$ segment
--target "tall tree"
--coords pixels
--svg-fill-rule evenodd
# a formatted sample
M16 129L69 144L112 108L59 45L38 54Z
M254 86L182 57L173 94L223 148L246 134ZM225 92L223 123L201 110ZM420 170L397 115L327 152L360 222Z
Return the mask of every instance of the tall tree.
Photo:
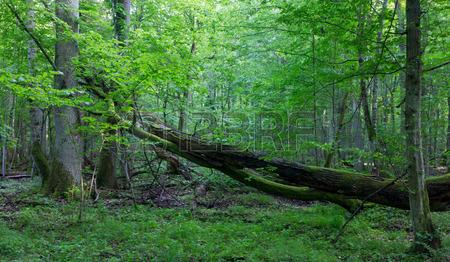
M380 80L378 75L377 75L373 77L372 96L372 123L373 127L376 131L377 128L378 120L378 96ZM382 43L384 24L384 20L388 2L388 0L383 0L383 1L380 13L379 24L379 30L377 33L377 44L379 45L376 52L378 56L382 55L383 43ZM377 59L381 59L381 56L380 58Z
M114 24L114 28L116 39L120 41L119 42L123 43L127 40L128 36L128 29L130 21L131 0L113 0Z
M113 188L117 187L116 170L116 164L117 146L115 142L110 140L113 136L117 134L117 130L111 130L108 135L108 137L101 149L99 167L97 177L97 183L99 187ZM119 46L124 46L128 38L128 29L130 21L131 0L113 0L113 8L114 20L113 18L115 38L119 41ZM107 119L109 124L114 125L115 121L112 119Z
M40 108L36 106L32 106L30 110L31 126L30 124L31 137L31 141L32 147L39 147L43 153L45 151L45 141L46 143L45 134L45 130L44 111ZM33 39L29 39L28 44L28 62L29 73L32 77L35 75L36 51L36 45ZM26 26L29 31L33 32L35 28L35 21L34 0L27 0L28 8L28 18ZM35 164L33 164L33 171L40 170L35 168Z
M407 38L406 51L407 49L406 66L405 91L405 115L406 147L407 169L409 189L409 198L413 229L414 233L414 243L412 249L418 252L426 252L429 247L436 248L440 246L440 238L433 225L431 217L428 194L425 181L424 161L422 151L421 126L421 97L422 89L421 85L422 75L420 20L421 12L420 0L407 0L406 11L407 25L406 23Z
M77 108L69 106L62 106L55 108L54 113L55 139L53 162L47 190L52 193L61 193L65 191L74 184L79 184L81 181L82 157L82 147L81 138L77 131L80 124L80 114ZM73 34L77 34L79 31L78 19L79 19L79 0L56 0L56 16L59 20L56 25L56 36L57 40L55 50L55 64L60 73L55 76L55 87L58 89L66 89L75 88L77 84L74 67L72 59L78 56L79 52L77 43Z
M446 151L449 152L450 150L450 91L449 93L449 97L447 98L448 110L448 115L447 132L447 144Z
M365 12L365 5L360 5L358 12L358 32L357 36L359 40L358 51L358 61L359 69L361 74L359 82L360 88L360 103L364 117L364 121L367 132L369 143L370 149L372 152L376 151L376 131L371 114L369 102L369 98L368 89L366 78L366 71L367 71L365 63L365 41L366 41L364 36L366 28L366 21L368 18ZM374 158L372 172L375 176L379 174L378 166Z

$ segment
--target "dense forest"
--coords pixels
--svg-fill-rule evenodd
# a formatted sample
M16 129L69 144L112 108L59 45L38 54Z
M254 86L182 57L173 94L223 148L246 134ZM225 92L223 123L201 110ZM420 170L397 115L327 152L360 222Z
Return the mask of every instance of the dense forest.
M0 261L450 261L450 69L450 4L443 0L128 0L0 0L0 132L1 160L0 197Z

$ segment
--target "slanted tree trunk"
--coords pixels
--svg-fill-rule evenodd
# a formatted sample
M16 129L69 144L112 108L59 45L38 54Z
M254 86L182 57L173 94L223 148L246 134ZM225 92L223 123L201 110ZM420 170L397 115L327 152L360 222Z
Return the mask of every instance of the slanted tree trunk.
M80 115L77 108L68 106L63 106L54 109L55 140L54 151L49 179L45 187L48 193L52 193L61 194L65 192L72 186L81 182L82 154L82 148L81 137L77 132L80 122ZM73 36L67 33L77 34L79 30L78 22L79 16L79 0L56 0L56 16L70 28L70 32L66 32L66 26L59 23L56 26L56 35L57 39L55 53L55 64L57 68L61 73L55 76L55 87L58 89L65 89L77 87L77 81L75 76L74 67L71 60L77 56L79 52L77 43Z
M307 166L279 159L267 160L267 155L261 152L257 153L248 152L232 146L208 142L197 137L173 130L152 114L141 115L148 131L134 125L127 130L138 138L152 141L155 145L202 166L215 169L226 173L227 169L241 170L248 169L257 170L264 169L268 172L276 175L277 179L281 180L290 185L305 186L316 189L320 191L348 197L352 199L363 199L371 202L403 209L410 209L408 186L404 186L404 181L385 179L354 172ZM436 211L446 211L450 209L450 174L443 176L429 179L424 182L428 190L431 210ZM106 94L100 89L90 86L90 90L100 98L105 98ZM109 114L120 123L124 121L111 107Z
M440 239L432 223L428 194L425 179L424 161L422 153L421 124L421 81L422 76L420 20L421 13L420 0L407 0L406 12L407 22L407 48L406 69L405 88L406 92L405 101L405 119L406 141L406 150L409 196L410 207L414 234L414 243L412 249L418 252L427 252L429 248L436 248L440 246Z
M207 142L192 136L181 133L166 126L154 116L147 116L152 123L148 133L141 128L134 126L130 130L134 135L142 139L146 139L156 142L156 145L162 147L171 152L203 166L216 169L220 171L226 166L236 169L253 169L266 168L276 174L278 178L292 185L311 187L320 191L344 195L351 198L360 199L365 199L374 192L380 191L369 197L368 201L389 206L405 209L409 209L408 192L402 181L396 183L391 179L384 179L357 173L326 168L311 167L279 159L269 160L262 160L267 155L263 153L252 153L227 145L220 145ZM437 211L442 211L450 209L450 193L448 189L450 185L450 175L434 178L425 181L428 187L432 210ZM179 146L189 144L188 150L182 150Z

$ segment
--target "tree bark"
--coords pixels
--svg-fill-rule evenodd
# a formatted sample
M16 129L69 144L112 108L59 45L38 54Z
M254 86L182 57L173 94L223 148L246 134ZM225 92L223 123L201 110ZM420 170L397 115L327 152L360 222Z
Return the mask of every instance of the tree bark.
M405 119L406 141L406 151L409 194L409 199L414 235L414 243L412 249L418 252L427 252L429 248L436 248L440 246L440 239L432 223L429 200L425 178L424 161L422 153L421 124L421 93L422 89L421 84L422 76L420 19L421 13L420 0L407 0L406 12L407 22L407 46L406 70L405 87Z
M199 165L225 172L227 168L240 169L251 169L255 170L266 169L265 173L272 173L279 179L290 185L310 187L320 191L345 196L352 199L358 199L407 210L410 206L408 189L403 180L398 181L347 171L308 166L279 159L267 160L268 155L264 153L253 153L228 145L211 143L194 136L185 134L170 128L152 114L142 115L147 131L134 124L127 130L138 138L152 141L155 145L180 156ZM445 211L450 210L450 173L445 176L430 178L425 181L432 211ZM105 98L106 94L102 90L92 86L88 86L91 92L101 98ZM111 109L109 114L119 122L125 124L123 119Z
M65 106L54 109L55 143L53 161L51 168L50 177L47 186L48 193L65 193L72 185L81 183L82 153L82 148L81 137L77 132L80 122L79 112L77 108ZM70 29L70 35L65 30L65 26L59 23L56 26L56 35L57 39L55 51L55 64L60 73L55 76L55 87L58 89L67 89L77 87L77 81L75 76L74 67L71 60L78 55L78 46L76 41L71 34L78 34L79 4L79 0L56 0L56 17L68 25Z
M361 126L362 126L361 119L361 112L359 104L358 106L358 101L354 98L352 98L352 111L354 115L352 121L352 130L351 134L354 139L353 141L353 145L358 149L362 150L364 146L363 141ZM363 161L359 158L358 158L355 165L356 170L361 171L362 171L364 167L363 165Z
M361 73L360 82L360 96L362 109L364 117L364 122L366 127L369 143L370 149L373 153L377 151L376 138L376 131L371 113L369 104L368 91L366 79L365 74L366 74L364 65L365 61L365 56L363 48L365 40L364 38L365 24L366 17L365 19L363 7L362 5L359 12L358 27L358 37L360 42L360 46L358 50L358 57L359 69ZM378 165L377 164L375 158L373 158L373 167L371 171L373 175L379 175Z
M34 147L36 143L40 148L41 146L42 151L45 151L45 142L46 138L45 127L45 120L44 111L40 108L36 106L32 106L30 110L31 126L30 124L31 141L31 145ZM33 39L28 40L28 66L30 76L35 76L36 45ZM34 5L33 0L27 0L28 8L28 18L26 26L29 31L33 32L35 28L35 16ZM33 159L32 173L37 170L39 174L39 168L36 169L36 161ZM41 176L44 174L40 174Z
M448 106L448 114L447 131L447 145L446 150L449 151L450 151L450 91L449 93L449 97L447 98Z
M120 42L118 43L124 44L128 38L128 29L130 22L131 0L113 0L114 23L114 28L116 39Z
M346 109L345 111L346 107L349 94L348 93L348 92L345 92L340 105L338 109L338 113L339 115L338 117L337 128L334 139L332 143L332 147L330 152L327 154L326 159L324 166L326 167L330 167L334 156L336 155L336 152L339 148L340 137L344 126L344 120Z
M378 75L375 75L373 80L372 95L372 123L373 127L376 131L377 128L378 122L378 98L379 84L380 80ZM379 30L377 33L377 41L378 45L377 52L376 52L378 56L380 56L382 52L382 46L384 23L384 19L385 13L387 8L388 0L383 0L381 11L380 10ZM379 57L380 61L383 58Z
M367 200L371 202L403 209L409 209L409 200L407 188L402 181L386 188L393 180L370 176L364 174L325 168L307 166L279 159L269 160L262 160L266 155L262 153L252 153L227 145L212 144L192 136L175 131L166 126L156 118L152 116L147 117L153 123L148 132L136 126L132 127L130 131L139 138L155 141L157 145L171 152L203 166L221 171L225 168L230 167L237 169L255 169L266 168L276 174L278 178L292 185L310 187L320 191L342 195L357 199L365 199L374 192L383 189L379 193L372 196ZM431 178L426 181L433 211L444 211L450 209L450 193L448 189L450 185L450 175L439 177Z

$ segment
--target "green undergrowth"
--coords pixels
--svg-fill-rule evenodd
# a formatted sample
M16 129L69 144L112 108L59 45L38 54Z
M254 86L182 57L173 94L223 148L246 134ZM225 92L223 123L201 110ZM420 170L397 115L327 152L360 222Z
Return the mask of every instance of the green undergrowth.
M81 222L79 218L79 202L63 203L43 197L37 193L18 193L22 205L15 210L0 209L0 261L7 261L269 261L423 261L422 257L414 257L405 253L409 246L408 213L388 208L374 208L367 210L353 221L335 245L332 241L344 223L348 214L335 205L317 204L307 207L296 206L287 204L282 205L274 198L256 193L241 194L242 202L236 202L225 208L200 208L193 210L187 208L155 208L148 205L128 206L118 208L109 206L105 203L90 204L83 210ZM444 246L430 261L447 261L450 257L450 239L449 235L450 213L434 213L434 218L443 236ZM1 202L5 201L4 193L11 193L11 189L0 189L2 195Z

